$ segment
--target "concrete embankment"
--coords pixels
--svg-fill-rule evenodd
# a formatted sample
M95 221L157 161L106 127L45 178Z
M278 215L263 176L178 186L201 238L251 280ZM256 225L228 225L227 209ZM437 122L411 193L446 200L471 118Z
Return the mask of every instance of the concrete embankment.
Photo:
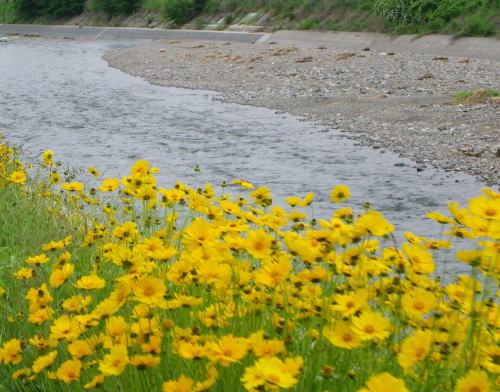
M190 30L175 30L159 29L116 27L68 26L64 25L56 26L34 25L0 25L0 35L11 35L38 36L50 38L71 39L83 39L92 40L96 39L107 40L156 40L165 39L169 40L180 39L198 39L202 40L244 42L252 43L264 37L264 34L260 33Z
M386 34L372 33L313 31L300 31L282 30L272 33L263 33L227 31L153 29L149 28L74 26L62 25L58 26L36 25L0 25L0 35L7 35L13 34L54 38L78 39L127 40L142 39L146 40L175 39L189 39L256 43L254 42L267 43L274 42L278 44L314 47L320 45L327 45L338 49L353 50L360 50L369 46L372 50L403 53L416 53L430 55L459 56L500 60L500 40L492 38L480 38L468 37L456 38L446 35L428 35L424 36L410 35L391 36Z

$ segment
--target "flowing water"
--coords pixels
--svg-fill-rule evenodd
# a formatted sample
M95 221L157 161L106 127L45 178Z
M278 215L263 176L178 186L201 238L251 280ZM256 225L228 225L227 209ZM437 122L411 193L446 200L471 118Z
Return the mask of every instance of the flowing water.
M109 67L102 57L105 51L132 45L138 42L119 42L22 39L0 44L0 128L5 130L8 141L22 146L26 154L34 156L47 149L53 149L56 158L73 167L83 168L93 166L104 172L105 177L124 175L134 161L145 158L161 170L158 183L168 188L177 180L196 186L211 181L215 186L225 180L242 179L271 189L275 202L282 204L285 197L293 195L304 196L308 191L316 194L313 214L319 218L330 218L332 205L329 201L329 191L333 185L344 184L352 188L353 205L359 207L367 200L394 223L399 231L410 230L417 234L437 235L440 229L437 224L426 219L423 213L433 210L446 211L446 200L465 201L479 193L482 185L469 176L447 173L433 169L417 172L412 163L395 155L357 146L339 132L266 109L219 102L215 93L155 86ZM193 172L194 165L200 165L201 173ZM237 192L235 187L228 192Z

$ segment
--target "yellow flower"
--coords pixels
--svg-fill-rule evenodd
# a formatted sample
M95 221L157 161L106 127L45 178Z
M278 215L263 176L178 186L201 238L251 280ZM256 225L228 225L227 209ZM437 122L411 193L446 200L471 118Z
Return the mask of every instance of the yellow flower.
M274 237L266 232L262 229L257 230L249 232L245 242L245 248L253 257L261 259L264 258L272 253L272 246L275 241Z
M3 364L7 365L11 363L13 364L17 364L22 361L21 350L21 344L20 340L16 339L10 339L9 341L5 342L0 350L0 364L4 363Z
M350 188L344 185L339 185L334 187L332 191L330 193L330 198L332 202L339 203L343 202L344 200L348 200L350 197Z
M363 312L360 316L352 318L353 330L358 336L361 340L382 339L386 338L390 335L391 331L391 325L390 321L384 318L381 313L369 311L367 312Z
M406 338L403 342L400 351L397 356L398 362L404 369L408 369L423 361L430 351L433 340L433 335L432 331L426 330L425 331L417 330L413 335Z
M150 354L145 354L147 355L136 355L130 358L130 364L135 367L139 370L143 370L147 368L150 368L155 367L159 364L161 360L160 357L156 357Z
M57 351L53 351L43 356L38 357L34 362L32 366L33 372L38 373L52 365L56 358L58 354Z
M61 187L63 190L72 191L70 192L82 191L84 188L84 184L83 184L79 182L73 182L69 183L66 183L61 185Z
M228 335L221 337L217 342L209 343L209 352L208 356L210 360L217 362L224 366L228 366L232 363L237 362L241 359L246 355L248 349L248 345L246 339L234 337L233 335Z
M75 265L67 263L69 264L64 264L62 267L52 271L52 272L49 278L50 285L53 287L58 287L60 286L70 277L74 270L74 266Z
M488 220L500 220L500 198L489 198L483 195L482 195L469 201L469 208L472 213L478 216Z
M103 384L105 380L105 379L104 375L100 374L96 376L90 381L90 382L84 385L84 389L88 389L95 388Z
M43 152L42 157L43 161L48 165L54 166L56 164L52 161L53 159L53 155L54 157L53 151L49 150L45 150L47 151Z
M366 388L363 388L357 391L359 392L409 392L405 385L404 381L395 377L388 373L381 373L373 376L368 380L366 384Z
M82 331L77 321L73 318L71 318L67 315L62 315L54 321L52 326L50 328L51 334L51 338L58 340L63 338L69 341L72 341L79 337Z
M297 382L295 376L299 373L303 363L302 358L298 357L294 358L287 358L284 362L276 357L271 357L269 358L261 358L251 367L247 367L241 380L248 391L263 390L275 390L278 388L288 389L294 386Z
M83 276L73 285L77 288L88 290L99 289L103 288L105 285L105 280L96 275L91 274L93 275Z
M89 173L95 177L98 177L101 173L102 172L98 172L97 169L93 168L94 167L89 167L87 170Z
M252 198L254 198L255 202L258 206L265 207L270 206L272 203L272 199L271 194L269 189L265 187L261 187L249 193Z
M135 295L135 299L141 302L148 304L156 304L160 302L163 298L166 292L166 287L163 280L158 278L144 277L137 282L134 286L133 289Z
M299 197L289 197L285 199L285 202L291 206L291 207L295 207L296 206L301 202L301 198Z
M93 354L93 350L88 341L82 340L76 340L69 344L68 346L68 350L73 357L79 359Z
M283 341L276 339L268 339L264 338L264 331L262 330L252 334L248 339L248 344L251 351L258 357L271 357L281 353L285 352L285 346Z
M431 310L436 307L437 303L437 299L435 295L431 292L420 288L416 288L413 290L405 293L402 297L402 305L404 310L411 316L421 317L426 314Z
M14 277L19 280L27 280L33 277L35 272L33 269L29 268L22 268L17 271L13 273Z
M61 178L59 174L55 172L50 174L49 180L51 184L55 185L60 183Z
M82 367L80 360L67 360L61 364L59 368L56 373L58 379L68 384L72 383L74 381L78 380L80 376L81 367Z
M122 316L115 316L108 318L106 321L106 332L109 336L113 337L117 337L121 335L126 332L128 328L128 324Z
M433 259L432 254L422 246L415 244L404 243L402 247L403 251L407 257L414 271L418 273L427 274L432 274L435 269L435 265Z
M232 180L232 183L239 185L244 188L246 189L250 189L254 188L254 185L246 181L242 180Z
M371 235L376 236L382 237L394 231L394 226L386 220L381 213L376 211L368 210L365 214L358 218L356 222L356 226L366 229Z
M308 193L298 204L299 207L304 207L309 206L312 202L314 197L314 193Z
M8 181L15 183L22 183L26 181L26 174L23 172L19 171L15 171L8 177Z
M361 342L358 336L353 332L351 324L347 322L340 321L334 324L336 325L333 327L328 326L323 329L323 335L334 345L342 348L349 349L355 348L360 346Z
M193 392L193 387L194 381L190 378L183 375L181 375L178 380L174 381L168 381L162 384L162 392Z
M102 181L102 186L99 186L98 189L103 192L108 192L116 190L119 187L120 183L118 179L112 178L110 179L106 179Z
M109 354L104 356L103 360L101 360L99 365L99 369L104 375L109 376L117 376L122 373L129 362L127 347L123 345L118 345L112 347Z
M29 264L33 264L37 265L46 263L51 260L43 253L42 254L26 258L26 262Z
M471 370L463 377L458 380L455 388L454 392L490 392L490 384L488 379L488 375L484 371L476 370Z

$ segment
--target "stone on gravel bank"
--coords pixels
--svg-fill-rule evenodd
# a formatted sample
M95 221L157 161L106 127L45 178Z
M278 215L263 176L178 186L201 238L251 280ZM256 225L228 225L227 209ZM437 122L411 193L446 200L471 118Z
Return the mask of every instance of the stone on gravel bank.
M348 135L363 145L389 150L415 161L417 171L429 166L439 167L445 170L466 172L476 176L489 185L499 186L500 160L497 146L500 139L500 109L495 100L473 105L454 105L451 94L463 90L475 90L479 88L499 90L500 69L496 60L435 56L367 50L347 52L325 46L315 48L277 45L272 43L256 44L183 40L179 41L161 41L111 52L104 56L110 65L159 85L216 91L221 93L220 100L265 107L298 115L323 123Z

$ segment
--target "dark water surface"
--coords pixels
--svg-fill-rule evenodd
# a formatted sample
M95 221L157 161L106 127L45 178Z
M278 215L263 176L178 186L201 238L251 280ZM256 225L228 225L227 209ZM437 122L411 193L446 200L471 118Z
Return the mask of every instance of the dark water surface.
M344 184L352 188L353 205L360 206L367 200L395 224L399 231L410 230L417 234L438 234L441 227L423 217L426 211L435 210L445 211L446 200L464 201L480 192L482 184L469 176L452 174L432 169L418 173L412 163L395 155L357 146L338 132L286 115L279 115L270 110L215 101L216 94L210 92L158 87L109 67L101 57L105 51L134 44L130 42L112 42L45 40L13 40L0 44L0 128L5 130L8 141L22 145L26 154L34 156L47 149L53 149L56 158L74 167L93 166L104 172L105 177L125 175L130 165L138 159L147 159L160 169L159 184L169 188L177 179L194 186L210 182L220 184L223 180L244 179L260 186L269 186L278 205L288 196L303 196L308 192L315 192L314 215L320 218L330 218L332 205L329 201L329 191L333 185ZM195 174L192 168L196 165L201 166L201 173ZM408 166L393 166L401 162Z

